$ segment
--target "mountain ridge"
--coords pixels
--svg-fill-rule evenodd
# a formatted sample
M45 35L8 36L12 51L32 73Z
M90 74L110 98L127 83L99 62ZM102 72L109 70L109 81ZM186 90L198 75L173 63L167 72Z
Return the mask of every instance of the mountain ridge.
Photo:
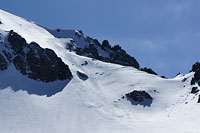
M46 29L22 18L10 14L0 10L0 34L0 58L2 71L0 71L0 104L1 108L0 113L0 128L2 133L23 132L34 133L36 132L41 133L45 132L52 133L64 133L68 132L75 133L100 133L104 132L123 133L142 132L140 133L155 132L160 132L164 133L171 132L177 133L188 132L195 133L199 130L198 122L199 108L199 88L198 83L199 65L194 65L191 72L185 75L180 74L171 79L165 79L158 76L141 71L130 65L121 65L110 62L104 62L93 57L83 56L77 55L75 49L79 47L73 38L62 37L58 38L49 33ZM41 80L34 80L23 74L16 68L15 64L11 63L7 65L3 62L3 58L8 59L2 50L13 53L11 49L7 49L5 44L24 47L31 44L36 47L33 51L40 49L50 49L54 51L56 60L61 60L69 69L71 73L67 80L54 79L49 82L45 82ZM20 40L26 40L24 44L20 41L19 45L14 41L7 42L9 33L15 33L21 36ZM103 48L110 49L107 41L103 41ZM27 52L26 50L20 51L21 47L16 47L15 53ZM68 44L73 44L72 50L69 49ZM33 52L32 58L37 55L37 52ZM44 77L48 79L51 74ZM193 78L195 79L191 86L191 82ZM117 50L122 51L117 46ZM90 44L86 45L88 49ZM20 66L25 63L19 63ZM82 48L85 49L84 43ZM30 61L34 62L35 58ZM52 62L57 63L54 59ZM43 55L43 51L39 55Z

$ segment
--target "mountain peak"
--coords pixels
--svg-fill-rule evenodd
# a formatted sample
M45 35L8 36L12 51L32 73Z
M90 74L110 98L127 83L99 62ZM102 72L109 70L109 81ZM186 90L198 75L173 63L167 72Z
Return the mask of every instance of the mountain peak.
M63 133L69 132L76 133L101 133L120 132L118 133L147 132L197 132L199 126L198 122L200 94L199 90L200 68L199 62L193 65L192 70L189 74L183 75L179 75L172 79L165 79L157 76L155 72L148 68L141 68L135 58L130 56L118 45L112 46L107 39L101 43L97 40L87 36L80 30L65 30L59 29L51 30L40 26L32 22L0 10L0 103L1 108L0 113L0 128L2 133L17 132L21 132L36 133L34 132Z

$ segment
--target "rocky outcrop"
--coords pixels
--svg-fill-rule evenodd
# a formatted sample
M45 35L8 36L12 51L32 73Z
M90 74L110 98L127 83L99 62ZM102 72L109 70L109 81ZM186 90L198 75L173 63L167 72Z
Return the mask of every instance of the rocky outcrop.
M196 62L192 67L192 70L191 71L195 72L199 70L200 68L200 62Z
M122 49L119 45L116 45L110 49L113 51L110 53L110 62L113 63L122 65L127 66L132 66L138 69L139 69L140 65L139 67L139 64L134 57L132 57L126 53L126 51Z
M139 64L134 57L132 57L125 52L119 45L116 45L113 47L112 48L107 40L104 40L102 44L99 43L98 40L89 38L90 42L92 42L88 47L82 48L78 48L77 46L76 50L75 48L76 54L89 57L106 62L118 64L126 66L131 66L137 68L139 68ZM107 56L101 55L99 51L100 50L107 54Z
M199 92L198 87L192 87L191 93L193 94L197 94L195 93Z
M145 68L141 68L140 70L146 72L150 74L157 75L157 73L152 70L152 69L144 67Z
M20 54L24 56L25 54L23 50L28 45L25 39L23 38L18 34L11 30L8 36L8 42L10 43L11 47L10 48L14 50L15 54Z
M79 55L88 57L106 62L111 63L119 64L125 66L130 66L134 67L138 69L140 67L139 64L134 57L132 57L128 54L118 45L113 46L113 47L110 45L108 40L104 40L101 44L97 39L94 39L88 36L84 35L82 31L80 30L55 30L47 29L49 32L57 38L69 38L73 40L74 41L69 42L66 47L69 51L73 51L77 54Z
M4 56L0 54L0 70L3 71L1 70L6 70L8 68L8 64Z
M134 105L140 104L141 105L146 106L150 106L152 104L153 98L145 91L139 91L135 90L131 92L127 94L126 93L127 100L128 100Z
M63 80L70 79L72 76L71 72L69 68L56 54L53 50L41 48L37 43L33 42L29 44L27 44L26 40L23 38L18 34L13 31L10 31L8 38L9 46L5 46L12 52L8 52L4 51L5 56L9 62L14 64L15 68L20 71L23 75L27 75L29 78L45 82L52 82L58 80ZM7 69L8 65L7 66L8 62L6 62L4 57L0 54L0 61L1 61L0 65L0 69Z
M195 85L193 84L198 83L199 87L200 85L200 81L199 83L200 79L200 62L196 62L192 67L192 70L190 71L194 72L194 76L191 81L191 85Z
M200 103L200 95L199 95L197 103Z
M106 48L111 49L111 47L108 41L109 40L104 40L102 43L101 48L104 49Z
M77 74L79 78L83 80L87 80L89 78L85 73L78 71L77 70Z

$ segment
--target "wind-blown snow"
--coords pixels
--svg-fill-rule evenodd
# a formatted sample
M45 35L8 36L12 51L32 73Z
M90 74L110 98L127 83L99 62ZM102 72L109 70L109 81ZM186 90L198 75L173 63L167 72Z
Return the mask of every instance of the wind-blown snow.
M56 53L71 69L74 77L70 82L63 83L41 84L25 77L18 72L11 66L8 70L0 72L0 77L1 81L0 86L0 125L1 133L130 133L134 132L145 133L149 132L156 133L177 133L190 132L197 133L199 129L199 123L200 107L197 102L198 96L190 93L191 89L190 83L193 73L188 74L184 76L179 76L173 79L163 79L157 76L148 74L131 67L126 67L109 63L106 63L88 58L79 56L69 51L65 48L65 44L69 42L71 38L56 38L43 28L34 23L0 10L0 19L3 24L0 24L0 29L2 34L6 31L13 30L22 36L29 42L34 41L44 48L52 48ZM132 105L131 102L121 98L122 96L134 90L144 90L150 94L153 98L153 102L150 107L144 107L140 105ZM61 86L63 90L50 97L42 96L33 94L31 95L24 91L29 84L31 88L44 86L56 88ZM84 72L89 78L83 81L76 75L77 71ZM87 61L88 65L80 65ZM187 79L185 82L181 81L185 78Z

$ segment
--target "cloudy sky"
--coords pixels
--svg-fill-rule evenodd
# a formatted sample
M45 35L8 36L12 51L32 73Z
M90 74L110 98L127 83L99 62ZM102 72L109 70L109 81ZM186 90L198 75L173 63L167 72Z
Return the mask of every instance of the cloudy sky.
M25 18L32 20L41 25L51 28L76 29L81 29L85 34L98 39L101 41L105 39L109 40L111 45L120 44L126 51L137 59L142 67L146 66L151 68L156 71L160 75L164 75L168 77L174 77L178 72L187 73L195 62L200 60L198 53L200 49L200 0L122 0L47 0L5 0L1 1L0 8L4 10Z

